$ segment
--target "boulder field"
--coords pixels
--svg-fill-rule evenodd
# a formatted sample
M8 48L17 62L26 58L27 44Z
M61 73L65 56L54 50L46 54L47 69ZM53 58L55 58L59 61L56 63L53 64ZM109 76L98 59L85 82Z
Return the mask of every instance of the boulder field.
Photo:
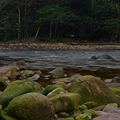
M49 78L49 76L57 79L52 83L54 84L48 84L47 86L43 86L39 83L39 79L42 75L42 72L38 71L30 70L26 70L20 69L17 65L13 64L15 65L7 66L0 68L0 76L1 74L0 81L0 119L3 120L120 120L120 90L118 86L120 84L114 83L116 82L114 79L110 81L112 82L106 83L105 81L101 80L101 78L90 75L84 75L86 76L78 75L74 75L69 77L65 76L65 70L61 67L52 70L47 73L46 72L45 78ZM114 86L117 84L117 87Z

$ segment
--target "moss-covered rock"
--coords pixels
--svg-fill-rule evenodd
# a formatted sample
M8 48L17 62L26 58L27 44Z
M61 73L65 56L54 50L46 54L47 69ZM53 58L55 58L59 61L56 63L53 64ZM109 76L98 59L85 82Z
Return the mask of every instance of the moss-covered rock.
M76 120L90 120L90 118L85 114L80 114L76 116L75 119Z
M116 88L109 87L111 91L115 93L116 95L120 95L120 89Z
M106 112L110 112L111 113L118 110L118 104L114 103L109 103L111 104L107 104L104 108L103 111ZM120 109L119 112L120 114Z
M69 112L75 110L73 109L78 109L81 97L80 96L78 93L62 93L64 94L59 94L56 96L50 98L50 99L52 102L55 108L55 111L58 112Z
M20 71L18 67L15 65L10 65L8 66L0 67L0 76L11 77L15 77L19 75L20 75Z
M46 86L44 90L46 95L49 93L53 90L57 88L64 88L60 85L49 85L47 86Z
M23 95L16 97L11 101L10 102L7 107L7 112L9 115L14 117L20 120L54 120L55 111L53 105L49 99L49 98L39 93L33 92L29 93L27 93Z
M56 85L60 85L64 88L68 87L69 86L65 83L63 82L59 82L57 83L56 84Z
M65 117L63 118L70 117L70 114L65 112L61 112L57 114L59 117Z
M62 88L57 88L51 91L51 92L46 95L49 97L53 97L59 94L66 93L68 91L66 91Z
M11 100L15 97L26 93L34 91L34 85L33 84L29 82L25 82L18 80L17 81L11 82L6 88L3 92L4 93L0 94L0 103L3 107L4 109L6 107L10 100Z
M81 104L85 103L86 102L92 101L96 102L100 105L105 105L109 103L113 103L114 102L119 104L119 101L115 95L109 88L100 78L89 75L87 75L82 77L81 77L75 80L74 81L70 86L69 91L70 92L79 93L81 97Z
M88 109L91 109L95 107L99 106L98 103L91 101L90 102L86 102L82 105L86 105Z
M79 106L79 108L81 111L86 110L89 108L85 105L83 104Z
M74 120L74 118L72 117L69 117L65 118L58 118L58 120Z
M24 82L29 82L33 84L34 86L34 90L32 91L37 92L38 92L42 94L44 93L43 87L37 82L33 81L34 80L24 79L25 80L20 80Z

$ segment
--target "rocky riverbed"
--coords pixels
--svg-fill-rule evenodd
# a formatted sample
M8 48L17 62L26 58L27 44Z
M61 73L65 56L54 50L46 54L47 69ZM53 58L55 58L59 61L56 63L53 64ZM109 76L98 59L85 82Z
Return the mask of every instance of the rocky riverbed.
M47 49L56 50L60 50L64 49L71 50L120 50L120 44L113 44L115 43L111 44L109 43L103 44L81 44L77 45L77 44L74 45L70 44L72 45L60 43L55 44L43 43L37 43L39 44L33 43L11 43L9 44L0 44L0 49L8 49L23 50L32 50L30 49L35 50Z
M112 79L103 80L99 77L96 77L92 75L82 75L78 73L74 73L70 74L62 67L56 67L55 69L41 70L38 66L36 70L32 68L27 69L27 63L24 61L17 61L17 62L0 67L0 119L11 120L68 120L119 120L120 118L120 86L119 81L120 83L120 77L115 77Z

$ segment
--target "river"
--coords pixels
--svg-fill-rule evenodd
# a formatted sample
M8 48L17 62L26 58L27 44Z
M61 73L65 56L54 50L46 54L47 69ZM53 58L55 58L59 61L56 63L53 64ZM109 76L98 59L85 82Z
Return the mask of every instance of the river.
M95 71L102 67L106 68L119 69L120 69L120 51L118 50L37 50L39 51L35 50L0 50L0 62L4 63L5 64L12 63L16 61L23 60L27 63L33 66L39 66L42 68L48 68L65 67L72 67L85 70L90 70ZM114 59L115 60L103 59L91 59L91 55L92 56L96 55L94 56L104 55L102 54L107 54L113 57Z

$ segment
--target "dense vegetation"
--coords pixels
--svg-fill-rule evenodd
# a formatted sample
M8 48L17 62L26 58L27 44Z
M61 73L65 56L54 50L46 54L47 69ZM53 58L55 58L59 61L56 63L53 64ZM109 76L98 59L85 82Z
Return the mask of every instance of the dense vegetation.
M106 39L113 42L115 41L119 41L120 35L120 1L118 0L0 0L0 41L4 41L4 42L15 39L24 39L31 38L31 37L35 39L40 37L55 38L53 39L62 38L70 38L72 37L87 40L89 39L90 41L97 40L104 40Z

